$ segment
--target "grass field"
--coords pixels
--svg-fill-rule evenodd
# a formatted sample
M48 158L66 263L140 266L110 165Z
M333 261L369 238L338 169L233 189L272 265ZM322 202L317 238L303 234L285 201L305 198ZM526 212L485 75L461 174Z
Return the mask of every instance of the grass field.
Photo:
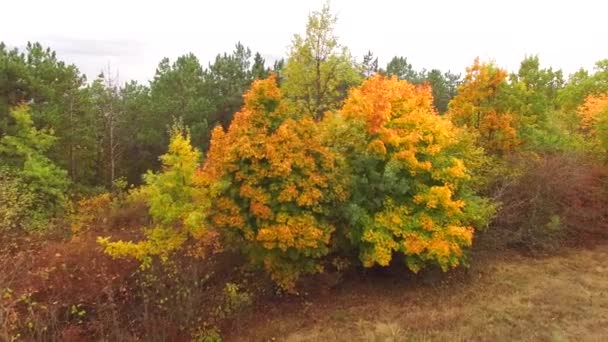
M339 286L324 293L307 296L288 304L282 302L261 307L239 322L247 322L227 336L227 340L276 341L453 341L470 340L493 341L604 341L608 339L608 245L601 245L591 249L569 250L556 256L541 258L525 257L515 253L504 254L498 259L477 255L475 260L485 260L476 262L469 271L444 275L430 274L418 279L389 272L364 275L365 281L345 281Z

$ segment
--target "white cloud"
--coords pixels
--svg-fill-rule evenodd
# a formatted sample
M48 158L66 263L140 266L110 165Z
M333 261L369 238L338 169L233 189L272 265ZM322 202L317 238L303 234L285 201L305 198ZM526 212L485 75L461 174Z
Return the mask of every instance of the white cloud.
M145 80L152 77L156 66L163 56L173 58L192 51L205 63L219 53L232 50L237 40L264 55L277 56L285 55L293 34L303 32L308 12L322 7L323 0L301 1L290 0L154 1L104 0L72 1L66 0L6 1L2 5L3 18L0 22L0 38L10 45L23 46L28 40L38 41L56 50L60 57L75 64L92 78L109 63L120 70L121 79ZM602 1L583 0L573 1L512 1L469 0L393 1L385 0L363 1L335 0L330 4L339 17L337 31L342 43L350 48L355 56L361 56L370 48L379 58L382 66L394 55L404 55L418 68L436 68L461 71L477 56L494 59L499 65L514 70L526 54L539 54L544 65L562 68L568 73L582 67L590 68L595 61L608 57L608 46L605 42L608 32L604 17L607 9Z

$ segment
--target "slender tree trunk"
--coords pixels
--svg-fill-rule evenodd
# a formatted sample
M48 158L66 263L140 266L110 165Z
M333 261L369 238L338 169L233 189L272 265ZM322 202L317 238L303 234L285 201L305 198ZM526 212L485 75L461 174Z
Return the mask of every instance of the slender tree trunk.
M70 132L69 147L70 169L70 176L73 182L76 182L76 166L74 152L74 137L75 135L73 113L73 94L71 91L70 96L70 108L69 112Z

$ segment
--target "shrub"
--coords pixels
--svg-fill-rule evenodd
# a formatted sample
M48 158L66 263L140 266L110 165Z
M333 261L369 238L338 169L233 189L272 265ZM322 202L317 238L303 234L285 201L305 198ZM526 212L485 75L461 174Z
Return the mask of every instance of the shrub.
M496 246L516 247L530 251L546 251L555 249L565 244L590 243L599 236L608 237L608 185L605 167L590 157L577 154L548 154L544 155L528 155L511 158L508 163L510 168L516 170L511 177L504 179L494 190L494 197L500 204L500 209L492 225L484 237L484 242Z
M77 202L76 208L76 212L70 216L71 231L76 234L88 229L93 226L99 226L107 222L109 215L110 217L112 199L110 193L103 193L95 196L82 199Z
M215 309L215 315L220 319L229 317L240 312L244 310L252 305L252 301L251 294L246 291L241 289L237 284L231 283L226 283L224 288L223 299L223 303Z
M265 80L256 81L245 97L245 104L241 112L237 113L227 132L219 127L213 131L211 146L200 178L209 184L219 184L218 195L213 201L209 218L211 224L224 232L238 245L253 263L262 265L283 288L292 288L299 275L321 271L320 258L328 253L332 234L335 228L329 219L334 203L345 198L344 188L338 180L337 156L321 142L318 125L311 119L295 117L292 113L276 83L276 79L272 76Z
M144 198L140 195L138 190L133 190L128 193L109 193L105 192L100 194L78 200L75 205L75 210L69 215L69 220L72 233L77 234L90 230L94 230L98 232L109 231L127 228L138 228L147 225L149 221L148 207Z
M12 231L24 227L30 226L31 217L30 215L34 210L34 205L36 201L36 195L28 190L25 182L7 168L0 168L0 231Z
M376 76L369 79L361 86L352 90L340 114L356 139L343 141L338 147L346 156L349 166L351 196L344 209L347 226L344 233L359 252L359 256L364 266L369 267L376 264L387 267L396 252L404 254L407 266L415 272L429 264L436 264L445 270L462 264L465 260L465 249L471 246L475 229L484 227L493 213L493 206L486 200L475 195L471 188L471 172L469 168L480 155L471 145L463 132L453 126L450 121L437 115L432 105L433 101L430 87L417 87L405 81Z

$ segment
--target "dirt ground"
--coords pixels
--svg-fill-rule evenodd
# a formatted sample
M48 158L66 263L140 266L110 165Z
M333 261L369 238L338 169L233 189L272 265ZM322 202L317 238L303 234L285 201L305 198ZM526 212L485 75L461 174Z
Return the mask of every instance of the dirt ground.
M359 279L347 279L335 288L307 295L303 293L299 298L266 303L257 307L249 316L240 318L241 323L225 334L225 340L234 341L449 341L469 340L490 341L602 341L608 339L608 245L604 244L591 249L572 249L555 256L534 259L513 252L491 257L478 254L471 269L442 275L432 273L416 277L391 270L354 275Z

